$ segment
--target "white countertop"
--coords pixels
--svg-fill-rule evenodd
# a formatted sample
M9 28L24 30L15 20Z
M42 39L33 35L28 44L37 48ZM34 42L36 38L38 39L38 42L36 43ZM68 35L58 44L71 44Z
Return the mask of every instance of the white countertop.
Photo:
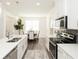
M20 42L21 42L22 39L25 38L26 35L17 35L19 36L15 36L9 39L6 38L0 39L0 59L2 59L15 48L19 43ZM12 39L13 38L15 37L23 37L18 41L16 42L7 42L7 41Z
M78 44L56 44L61 48L67 53L71 56L74 58L72 59L78 59Z

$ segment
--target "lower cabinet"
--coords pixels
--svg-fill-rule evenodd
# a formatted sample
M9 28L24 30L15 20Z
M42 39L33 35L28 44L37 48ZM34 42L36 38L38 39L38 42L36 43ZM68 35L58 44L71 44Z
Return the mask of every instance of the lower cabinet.
M27 36L25 36L25 38L20 41L22 42L19 43L15 49L14 49L4 58L2 59L22 59L22 57L23 57L25 52L27 48L28 43L27 38Z
M23 56L25 52L27 47L27 42L28 44L27 39L27 37L26 37L18 44L17 49L17 59L22 59Z
M4 59L17 59L17 49L16 48L12 50Z
M71 56L62 49L63 48L58 47L58 59L73 59L72 56Z

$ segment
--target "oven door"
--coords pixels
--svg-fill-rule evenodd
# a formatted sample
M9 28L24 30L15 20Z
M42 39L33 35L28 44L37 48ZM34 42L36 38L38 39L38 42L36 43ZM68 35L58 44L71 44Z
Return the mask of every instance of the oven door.
M53 42L49 42L49 47L51 55L52 55L52 59L56 59L57 51L56 53L57 49L56 46Z

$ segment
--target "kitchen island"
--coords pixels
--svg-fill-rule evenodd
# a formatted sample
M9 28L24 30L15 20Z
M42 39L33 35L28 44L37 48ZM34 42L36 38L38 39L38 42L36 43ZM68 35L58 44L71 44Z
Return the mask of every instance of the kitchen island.
M28 42L27 42L27 35L17 35L12 37L12 38L8 39L7 38L0 39L0 59L6 59L6 56L10 54L13 49L16 48L17 51L16 53L17 53L17 59L21 59L23 57L23 55L27 47ZM19 38L19 37L22 38L16 42L8 42L9 40L12 40L13 38L17 38L18 37ZM22 48L22 50L21 49L19 49L19 47ZM20 54L18 52L21 51ZM21 44L20 44L21 43ZM23 46L22 45L23 45ZM22 47L21 47L22 46ZM22 55L22 56L21 56Z

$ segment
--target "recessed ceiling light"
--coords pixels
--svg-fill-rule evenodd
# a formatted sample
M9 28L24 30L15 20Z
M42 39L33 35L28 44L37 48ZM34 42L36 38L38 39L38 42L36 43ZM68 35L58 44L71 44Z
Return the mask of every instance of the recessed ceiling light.
M35 4L38 6L40 6L40 3L38 2Z
M11 3L10 2L6 2L6 5L10 5Z

